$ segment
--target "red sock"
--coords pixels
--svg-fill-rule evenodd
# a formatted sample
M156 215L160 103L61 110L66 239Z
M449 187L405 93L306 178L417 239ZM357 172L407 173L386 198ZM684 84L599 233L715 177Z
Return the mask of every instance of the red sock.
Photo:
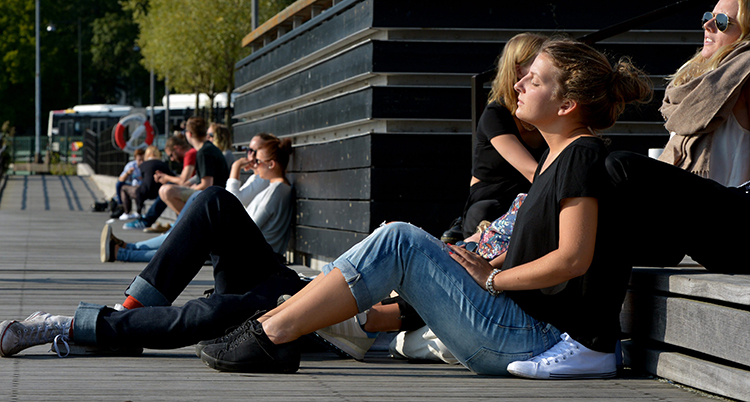
M131 296L128 296L124 302L122 304L123 307L127 309L133 309L137 308L144 307L138 300Z

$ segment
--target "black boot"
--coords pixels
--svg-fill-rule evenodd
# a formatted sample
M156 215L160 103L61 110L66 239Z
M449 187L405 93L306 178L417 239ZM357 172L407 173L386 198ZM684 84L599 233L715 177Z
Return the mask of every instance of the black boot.
M297 341L279 345L274 344L267 336L262 328L262 324L255 320L249 318L250 326L242 325L247 329L229 343L208 345L204 347L201 353L201 360L208 366L220 371L250 372L263 373L295 373L299 368L301 356Z
M463 230L463 217L458 217L451 223L450 228L443 233L441 237L442 242L450 244L454 244L464 239Z

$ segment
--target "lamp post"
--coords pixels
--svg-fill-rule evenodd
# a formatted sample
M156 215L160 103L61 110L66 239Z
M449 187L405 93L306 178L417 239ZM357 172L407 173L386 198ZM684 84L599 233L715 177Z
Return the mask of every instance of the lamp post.
M40 63L40 33L39 29L40 25L40 1L36 0L35 5L35 144L34 163L41 163L40 143L41 133L41 86Z

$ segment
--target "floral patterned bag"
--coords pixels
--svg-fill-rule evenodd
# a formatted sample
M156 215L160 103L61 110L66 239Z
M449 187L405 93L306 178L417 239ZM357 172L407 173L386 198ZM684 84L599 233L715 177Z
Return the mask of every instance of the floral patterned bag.
M508 246L515 221L519 209L528 194L520 193L516 197L507 213L494 221L482 232L476 252L484 258L488 260L493 259L507 251Z

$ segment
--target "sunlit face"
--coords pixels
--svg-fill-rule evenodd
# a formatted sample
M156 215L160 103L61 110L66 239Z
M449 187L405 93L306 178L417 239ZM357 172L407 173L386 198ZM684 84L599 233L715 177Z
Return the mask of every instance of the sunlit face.
M516 116L521 120L539 127L544 126L547 121L556 117L559 107L563 101L556 96L555 91L558 87L556 79L557 75L557 69L551 62L546 54L542 53L535 60L531 65L527 74L517 82L514 87L518 93L518 98Z
M252 161L252 165L254 172L262 178L267 179L268 174L271 167L272 160L268 156L264 149L258 149L255 153L255 157Z
M182 163L183 158L185 153L185 149L184 149L179 145L175 145L171 148L165 148L165 152L170 160L177 163Z
M143 154L140 155L136 155L134 158L134 159L139 167L144 161L144 159L145 155Z
M710 58L717 50L726 45L736 42L739 38L741 34L741 29L737 22L737 17L739 9L739 4L737 0L720 0L713 9L713 14L721 13L726 14L729 18L729 25L724 32L719 31L716 26L716 22L715 18L710 20L704 24L704 45L701 51L701 55L705 58Z

